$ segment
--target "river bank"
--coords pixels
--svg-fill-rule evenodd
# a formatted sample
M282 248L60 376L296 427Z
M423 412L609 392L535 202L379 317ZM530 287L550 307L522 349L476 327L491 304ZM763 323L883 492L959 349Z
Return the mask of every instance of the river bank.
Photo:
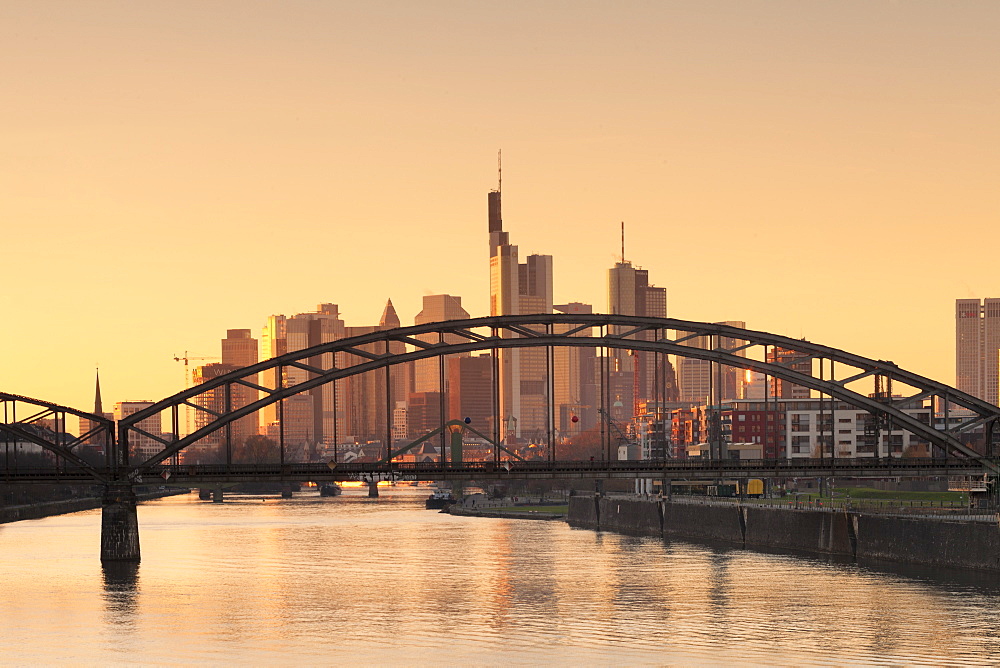
M46 517L100 508L103 500L99 497L82 497L78 498L24 505L0 507L0 524L32 519L40 519ZM177 495L190 493L190 490L180 489L168 489L149 492L137 493L136 497L139 502Z
M573 526L628 534L719 541L748 548L777 549L843 556L857 560L878 560L917 565L1000 572L1000 528L995 518L991 521L959 520L947 517L908 517L830 509L776 508L727 503L669 501L655 498L581 496L570 498L568 521Z

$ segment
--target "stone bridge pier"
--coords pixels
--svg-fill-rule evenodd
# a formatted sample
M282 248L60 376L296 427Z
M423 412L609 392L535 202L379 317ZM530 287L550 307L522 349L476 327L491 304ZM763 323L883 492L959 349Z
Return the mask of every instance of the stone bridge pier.
M106 486L102 501L101 562L140 562L140 549L135 491L131 484L125 484L111 484Z

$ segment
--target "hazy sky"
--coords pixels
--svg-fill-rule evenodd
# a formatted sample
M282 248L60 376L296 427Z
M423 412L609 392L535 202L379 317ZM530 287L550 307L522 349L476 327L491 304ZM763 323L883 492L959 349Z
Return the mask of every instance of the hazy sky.
M183 388L183 373L173 354L217 355L226 328L260 328L268 314L310 311L320 302L338 302L349 326L374 324L390 296L404 324L412 323L424 294L457 293L473 316L488 314L487 191L496 186L496 150L504 149L504 224L522 253L554 254L556 301L584 301L606 310L606 270L619 256L619 220L627 222L627 256L667 290L669 316L694 320L745 320L748 326L839 347L954 382L954 298L999 296L1000 2L757 1L623 2L249 2L64 2L0 1L0 253L5 281L0 291L0 389L86 408L92 405L94 365L100 363L105 401L161 398Z

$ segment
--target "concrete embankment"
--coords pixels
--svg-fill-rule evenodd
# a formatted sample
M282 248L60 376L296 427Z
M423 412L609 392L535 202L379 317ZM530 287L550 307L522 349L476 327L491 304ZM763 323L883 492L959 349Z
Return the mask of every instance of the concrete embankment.
M888 560L937 566L1000 571L1000 528L997 523L940 521L866 515L858 515L854 518L857 535L857 557Z
M0 523L4 523L41 518L92 509L100 508L103 500L99 497L84 497L82 498L70 499L26 505L0 507ZM181 494L187 494L190 490L173 489L137 494L137 501L143 501Z
M724 542L751 548L791 550L942 567L1000 571L1000 527L995 523L887 516L853 512L776 508L720 503L688 503L649 499L579 496L570 498L568 520L573 526L632 534Z

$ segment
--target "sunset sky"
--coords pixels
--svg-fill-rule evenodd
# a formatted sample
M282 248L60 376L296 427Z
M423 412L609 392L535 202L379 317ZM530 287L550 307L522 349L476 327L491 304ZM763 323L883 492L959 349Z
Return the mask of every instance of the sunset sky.
M5 281L0 291L0 390L90 409L95 365L100 364L105 402L162 398L184 387L176 354L217 355L226 328L260 328L269 314L312 311L318 302L337 302L348 325L375 324L390 296L404 324L411 324L424 294L456 293L473 316L488 314L486 193L497 185L496 153L502 147L504 223L521 252L554 255L556 302L584 301L606 311L606 270L619 258L619 221L627 223L627 257L668 290L668 315L697 321L743 320L751 327L842 348L954 383L954 299L1000 296L1000 2L837 1L483 2L249 2L72 2L6 0L0 4L0 253Z

